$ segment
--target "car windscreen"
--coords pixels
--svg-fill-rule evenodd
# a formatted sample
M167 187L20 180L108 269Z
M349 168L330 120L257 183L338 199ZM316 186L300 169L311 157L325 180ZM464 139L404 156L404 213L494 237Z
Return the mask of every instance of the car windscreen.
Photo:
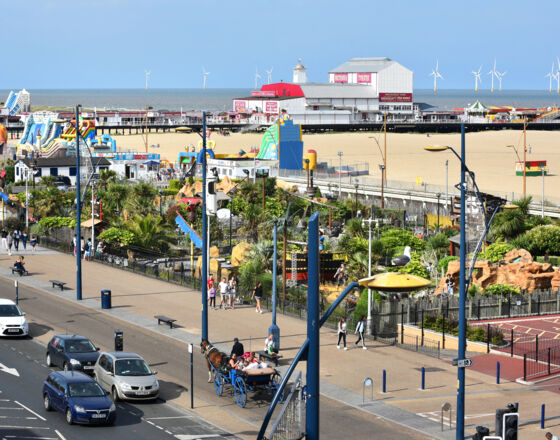
M122 376L145 376L153 374L143 359L123 359L121 360L117 360L115 364L115 374Z
M101 397L105 396L105 392L102 389L97 383L93 382L84 382L82 383L69 383L68 385L69 395L72 397Z
M2 304L4 305L0 305L0 317L13 317L22 316L22 312L20 310L17 305L9 304Z
M84 353L93 352L97 350L90 341L86 339L82 339L78 340L66 340L66 351L69 353Z

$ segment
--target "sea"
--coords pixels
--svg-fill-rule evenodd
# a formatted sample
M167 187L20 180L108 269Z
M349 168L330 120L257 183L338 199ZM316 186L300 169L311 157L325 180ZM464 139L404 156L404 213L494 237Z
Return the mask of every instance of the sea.
M191 110L224 111L232 110L232 99L250 96L251 89L241 88L177 89L163 89L29 89L32 107L44 109L51 108L73 107L79 104L86 108L109 109L144 109L147 105L156 110ZM430 108L444 110L450 110L467 106L479 100L485 106L512 106L518 108L543 108L560 106L560 93L539 90L507 90L490 92L490 90L456 90L444 89L436 91L420 89L414 91L413 99L415 103L419 103L423 109ZM0 103L7 98L10 90L0 89Z

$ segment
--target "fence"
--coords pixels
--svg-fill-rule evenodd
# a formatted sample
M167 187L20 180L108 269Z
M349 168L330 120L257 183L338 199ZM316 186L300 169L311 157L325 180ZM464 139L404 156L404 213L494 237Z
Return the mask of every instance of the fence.
M303 392L302 373L299 372L278 416L274 423L267 439L274 440L299 440L304 438L305 434L303 412L304 397Z

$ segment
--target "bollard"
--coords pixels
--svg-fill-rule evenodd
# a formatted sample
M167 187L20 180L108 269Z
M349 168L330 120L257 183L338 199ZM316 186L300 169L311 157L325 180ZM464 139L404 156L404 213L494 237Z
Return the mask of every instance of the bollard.
M425 390L425 367L422 367L421 372L421 390Z
M548 375L552 374L551 373L551 347L548 347L547 354L547 359Z
M382 393L386 393L386 370L383 370L382 385Z
M500 384L500 368L501 366L499 360L496 365L496 383L499 384Z
M490 353L490 324L487 324L487 333L486 337L487 341L487 353Z
M545 429L545 404L542 404L541 409L541 429Z
M535 360L538 365L539 362L539 336L537 333L535 336Z
M513 357L514 353L514 331L515 330L511 329L511 341L510 352L510 356Z
M523 356L523 380L526 381L527 377L527 356L526 352Z

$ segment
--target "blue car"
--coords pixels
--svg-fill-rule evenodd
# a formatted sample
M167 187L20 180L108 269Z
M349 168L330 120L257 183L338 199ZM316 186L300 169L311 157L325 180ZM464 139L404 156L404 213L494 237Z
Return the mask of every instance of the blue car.
M47 345L46 362L48 367L57 366L67 371L72 370L77 370L91 375L95 364L99 355L99 350L88 338L78 335L58 334L53 336Z
M109 396L94 379L80 372L68 371L51 372L45 381L43 387L43 397L44 407L46 411L56 410L65 414L67 423L92 424L114 424L116 417L116 408Z

